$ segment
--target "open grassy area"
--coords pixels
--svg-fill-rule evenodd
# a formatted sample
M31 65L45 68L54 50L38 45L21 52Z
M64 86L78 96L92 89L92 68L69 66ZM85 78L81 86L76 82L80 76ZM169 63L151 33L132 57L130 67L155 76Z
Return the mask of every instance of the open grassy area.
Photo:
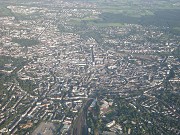
M86 18L88 17L81 19L80 18L78 19L79 18L71 19L71 21L69 23L73 25L82 25L82 23L85 23L89 26L106 27L121 27L125 24L118 22L113 22L115 23L111 22L104 22L94 18Z
M124 25L121 23L94 23L90 22L89 25L101 27L122 27Z
M40 42L38 40L34 39L27 39L21 38L23 39L13 38L12 41L13 42L20 44L22 46L31 46L36 45Z
M180 27L173 27L173 29L171 31L172 33L180 35Z
M0 3L0 17L7 16L12 16L11 10L7 8L7 5Z

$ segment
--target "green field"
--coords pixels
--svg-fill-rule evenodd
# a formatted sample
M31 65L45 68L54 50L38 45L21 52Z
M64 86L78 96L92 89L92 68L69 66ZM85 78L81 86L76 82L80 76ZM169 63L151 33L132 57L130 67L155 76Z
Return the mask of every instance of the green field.
M36 45L40 42L38 40L34 39L27 39L21 38L23 39L13 38L12 41L13 42L17 43L22 46L31 46Z
M12 14L11 10L7 8L7 5L3 4L0 3L0 17L7 16L12 16Z

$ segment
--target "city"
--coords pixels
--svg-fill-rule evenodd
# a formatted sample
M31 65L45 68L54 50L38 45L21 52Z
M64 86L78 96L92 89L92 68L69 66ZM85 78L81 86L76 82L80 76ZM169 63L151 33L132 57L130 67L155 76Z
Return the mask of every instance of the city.
M9 1L6 2L2 1L1 5L4 9L0 16L0 106L0 134L15 134L20 135L31 134L36 135L40 134L45 135L62 134L83 135L88 134L92 135L141 134L152 134L156 135L161 134L180 134L180 100L179 96L180 80L180 31L173 33L169 26L145 25L125 22L121 23L117 22L111 22L111 20L117 18L105 13L97 2L85 1L58 0L48 1L35 0L29 1L18 0L13 2ZM180 4L175 1L174 6L179 8Z

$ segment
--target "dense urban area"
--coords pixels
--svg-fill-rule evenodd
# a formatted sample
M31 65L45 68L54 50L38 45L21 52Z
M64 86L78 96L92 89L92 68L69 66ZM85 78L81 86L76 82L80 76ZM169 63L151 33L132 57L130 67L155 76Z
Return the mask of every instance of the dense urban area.
M0 111L0 135L65 135L125 135L129 134L138 135L180 135L180 2L177 0L69 0L1 0L0 3Z

